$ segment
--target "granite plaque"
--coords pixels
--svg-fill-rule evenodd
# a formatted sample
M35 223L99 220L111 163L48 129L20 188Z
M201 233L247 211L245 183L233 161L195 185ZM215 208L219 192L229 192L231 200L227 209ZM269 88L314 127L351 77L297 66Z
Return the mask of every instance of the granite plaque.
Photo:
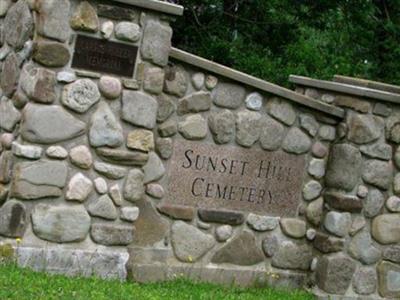
M168 166L168 192L164 202L170 204L177 204L205 208L236 210L276 216L295 216L302 196L302 184L305 165L305 157L286 153L282 151L268 152L269 151L246 149L237 147L206 144L176 140L174 146L174 152Z
M127 77L132 77L133 75L138 49L136 46L89 37L81 35L78 35L76 41L72 65L73 68L79 68L99 72L107 73Z

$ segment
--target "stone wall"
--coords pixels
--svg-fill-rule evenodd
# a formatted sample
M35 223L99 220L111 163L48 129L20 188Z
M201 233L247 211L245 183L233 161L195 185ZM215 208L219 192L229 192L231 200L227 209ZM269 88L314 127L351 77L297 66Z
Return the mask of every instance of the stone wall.
M301 87L298 94L187 54L180 56L171 47L171 11L161 12L164 4L149 0L156 6L143 7L138 0L127 6L108 1L21 0L0 2L1 48L0 153L0 240L15 246L18 264L40 270L78 275L150 281L171 279L181 275L194 279L228 284L297 287L316 286L316 293L378 298L399 297L400 209L400 182L396 182L396 144L400 142L400 127L396 107L370 97L357 99L346 94ZM254 155L254 160L260 156L281 157L280 164L291 162L300 169L290 174L290 184L277 172L273 188L281 188L280 195L263 199L251 185L242 188L239 200L242 209L236 209L225 194L218 205L206 205L175 196L186 181L177 170L176 152L187 145L210 153ZM102 74L72 67L77 34L138 46L134 73L129 77ZM213 188L212 184L203 187L202 201ZM222 175L209 178L224 179Z

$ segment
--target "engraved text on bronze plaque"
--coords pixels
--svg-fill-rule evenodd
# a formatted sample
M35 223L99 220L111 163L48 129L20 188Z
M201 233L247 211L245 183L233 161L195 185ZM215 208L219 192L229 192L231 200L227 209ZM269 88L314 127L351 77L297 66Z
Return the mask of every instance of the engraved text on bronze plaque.
M120 43L79 35L78 34L75 46L75 50L72 63L72 67L85 69L93 71L113 74L131 78L133 75L138 49L136 46Z
M179 204L205 208L225 209L238 210L278 216L295 216L302 194L302 182L305 164L305 155L298 156L279 151L270 152L261 150L244 149L239 147L223 146L211 144L205 144L176 140L174 146L174 152L168 167L168 192L165 202L171 204Z

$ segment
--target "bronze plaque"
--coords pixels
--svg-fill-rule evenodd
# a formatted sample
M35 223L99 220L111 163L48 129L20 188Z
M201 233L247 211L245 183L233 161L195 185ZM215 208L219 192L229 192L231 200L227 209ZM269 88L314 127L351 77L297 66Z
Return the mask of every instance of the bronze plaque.
M76 42L72 64L72 68L80 68L93 71L107 73L127 77L132 77L133 75L138 49L136 46L115 42L79 35L78 34Z
M168 166L168 192L164 202L171 204L178 204L206 208L236 210L276 216L295 216L302 194L302 184L305 165L305 155L294 155L279 151L272 152L211 144L207 144L175 140L174 151Z

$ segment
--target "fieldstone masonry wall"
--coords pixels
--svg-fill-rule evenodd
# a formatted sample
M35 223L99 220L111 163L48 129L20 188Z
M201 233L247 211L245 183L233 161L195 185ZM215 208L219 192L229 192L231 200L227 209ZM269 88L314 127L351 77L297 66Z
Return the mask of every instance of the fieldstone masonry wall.
M267 88L232 78L233 71L217 73L171 54L171 14L149 9L138 1L125 5L112 1L44 0L1 0L0 5L0 95L0 241L14 245L18 264L40 270L78 275L150 281L171 279L181 275L194 279L238 285L269 285L295 287L314 287L317 294L377 299L400 297L400 185L400 178L396 171L400 166L400 113L396 104L389 105L383 101L301 85L298 90L304 97L279 87ZM116 76L123 67L116 58L106 56L104 48L94 49L102 55L87 58L90 66L114 68L113 75L73 67L78 34L138 47L133 76ZM257 172L246 169L247 161L229 159L229 153L254 153L254 162L272 164ZM185 164L193 175L202 168L206 175L187 184L187 178L176 180ZM188 201L180 191L190 187L193 196L207 201ZM244 176L247 185L238 187L230 175ZM265 175L265 189L248 180ZM278 156L291 163L281 169ZM291 202L279 196L290 190ZM274 195L269 183L282 190ZM218 206L204 205L208 201L219 201ZM175 157L181 148L186 156ZM241 202L238 207L228 201ZM168 4L149 1L161 6Z

